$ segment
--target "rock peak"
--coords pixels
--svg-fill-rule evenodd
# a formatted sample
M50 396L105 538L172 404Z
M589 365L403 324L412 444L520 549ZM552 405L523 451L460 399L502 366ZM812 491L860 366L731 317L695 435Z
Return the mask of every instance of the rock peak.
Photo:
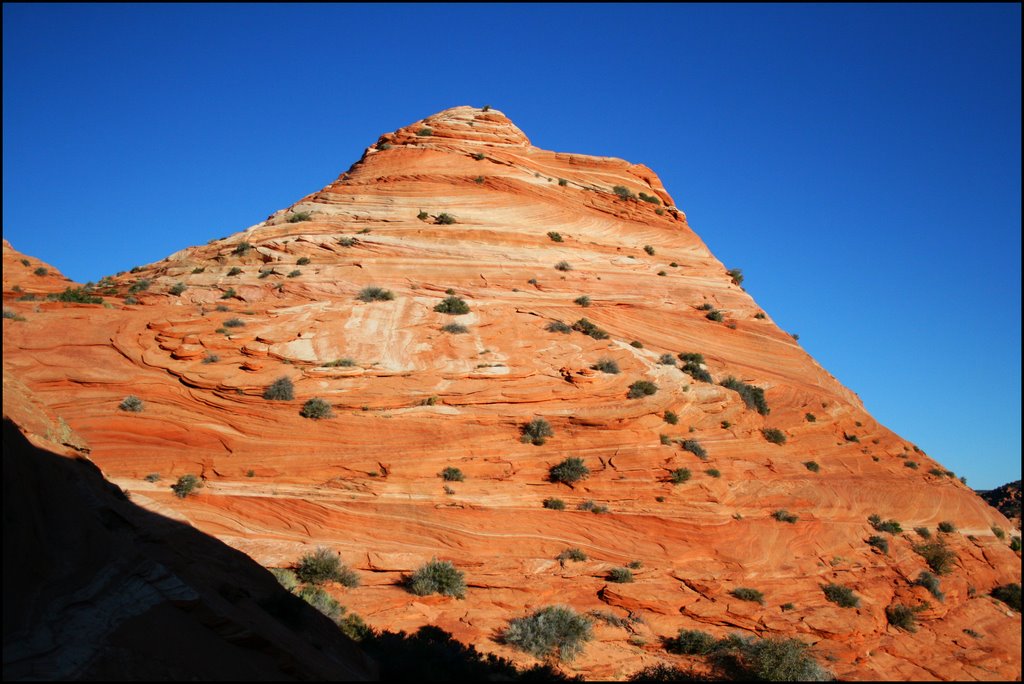
M463 105L447 109L413 123L389 135L382 136L380 142L389 142L408 143L410 136L423 142L428 141L433 138L435 142L458 142L472 144L527 147L531 145L530 140L510 119L501 112L490 107L480 108Z

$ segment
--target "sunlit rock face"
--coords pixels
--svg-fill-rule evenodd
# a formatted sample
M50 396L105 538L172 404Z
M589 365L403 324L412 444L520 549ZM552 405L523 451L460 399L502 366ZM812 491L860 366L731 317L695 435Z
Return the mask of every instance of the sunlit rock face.
M690 658L667 654L658 641L685 628L713 633L799 637L837 677L855 679L1010 679L1020 676L1020 617L986 596L994 586L1020 581L1020 558L991 529L1013 525L933 460L868 415L859 400L782 331L708 250L652 170L623 160L540 150L499 111L457 106L383 136L339 179L239 234L187 249L95 288L108 305L15 301L5 243L4 304L27 320L4 320L4 367L87 442L103 473L151 510L185 520L269 566L287 566L320 544L336 549L363 580L359 589L331 588L333 595L374 627L407 630L434 623L462 641L529 666L537 661L497 638L510 620L552 603L640 618L625 628L597 622L594 640L565 669L591 678L618 679L654 663L689 664ZM466 598L412 595L402 587L402 577L433 557L451 561L466 574ZM942 602L913 582L928 565L913 549L923 541L913 528L929 527L958 557L942 583ZM582 459L590 475L570 485L551 481L549 469L570 457ZM887 624L886 607L923 604L913 634ZM860 597L860 608L843 608L825 598L822 586L847 585ZM194 496L179 500L167 485L190 472L206 485ZM536 418L547 421L553 433L540 444L523 441L523 427ZM284 376L294 384L293 399L264 399L265 388ZM331 418L304 418L301 409L313 397L331 404ZM608 570L636 561L633 583L609 583ZM867 519L874 514L901 522L903 533L877 532ZM742 586L763 592L764 603L738 600L729 592ZM437 312L446 296L464 300L468 314ZM561 563L555 558L567 547L579 547L589 559ZM128 394L144 402L140 413L118 409ZM874 534L888 539L888 554L865 543ZM443 480L444 468L458 468L463 480ZM955 522L955 533L936 533L940 521ZM544 508L545 499L561 499L566 510ZM782 509L798 518L790 524L773 516ZM589 500L606 513L577 510Z

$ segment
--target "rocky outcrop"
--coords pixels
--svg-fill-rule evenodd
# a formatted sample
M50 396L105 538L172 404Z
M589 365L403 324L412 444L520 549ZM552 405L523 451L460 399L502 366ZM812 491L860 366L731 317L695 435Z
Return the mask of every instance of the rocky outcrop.
M1020 528L1021 514L1021 481L1017 480L992 490L978 491L979 495L987 502L1015 524L1018 529Z
M4 320L4 367L90 444L92 461L146 509L183 519L268 566L285 566L318 544L333 547L363 578L362 587L336 590L334 596L374 627L408 630L435 624L463 642L527 665L536 661L495 638L510 619L554 602L638 617L628 630L607 625L568 670L593 678L621 678L657 661L676 661L658 643L681 628L800 637L842 678L1012 679L1020 675L1020 618L985 596L994 585L1020 581L1020 560L991 529L1012 524L912 443L876 422L856 398L778 327L698 238L653 171L627 161L539 150L500 112L458 106L383 136L334 182L236 235L189 249L96 286L107 305L18 303L5 282L5 302L26 320ZM939 601L912 582L926 566L914 529L949 520L959 529L940 538L958 556ZM467 574L467 598L418 597L401 588L402 576L433 556L452 561ZM885 608L896 602L918 606L919 631L911 635L886 624ZM584 459L590 476L571 485L550 482L549 469L569 456ZM861 597L860 608L840 608L822 594L828 583L848 585ZM166 484L189 472L206 483L199 495L177 500ZM553 434L541 445L521 441L523 427L536 417L547 421ZM294 399L267 400L264 390L282 376L294 383ZM311 420L299 412L312 397L329 402L333 417ZM638 561L633 584L609 584L608 570ZM906 533L880 534L867 520L874 514L899 521ZM435 309L449 295L465 300L470 312L450 315ZM740 586L764 592L764 604L736 600L730 592ZM555 559L567 546L583 549L589 560L562 564ZM127 394L143 400L141 413L117 409ZM889 542L887 554L865 542L878 533ZM438 477L447 466L461 470L462 482ZM654 394L630 391L636 381L652 382ZM567 505L563 512L542 505L557 497ZM788 524L774 515L783 508L798 519ZM577 510L589 500L606 514Z

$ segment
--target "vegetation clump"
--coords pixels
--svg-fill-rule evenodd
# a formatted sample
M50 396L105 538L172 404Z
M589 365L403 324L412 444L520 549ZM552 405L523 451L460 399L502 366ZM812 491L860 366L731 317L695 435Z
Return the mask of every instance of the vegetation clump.
M666 353L660 356L657 363L660 365L670 365L675 366L675 358L672 354Z
M828 600L842 607L850 608L860 606L860 600L851 588L837 584L831 583L823 587L823 592Z
M435 217L435 224L442 225L451 225L457 223L455 217L448 213L444 212Z
M645 380L638 380L630 385L627 397L631 399L639 398L655 394L659 389L657 385L652 382Z
M926 571L921 571L914 582L914 585L926 588L934 597L940 601L944 601L944 594L941 590L941 584L939 578L933 573Z
M878 549L887 554L889 550L889 545L888 540L880 536L875 535L868 538L867 543L868 545Z
M355 360L350 358L344 358L333 360L324 364L326 368L327 367L353 367L357 365Z
M740 286L744 279L744 277L741 269L731 269L727 271L727 275L729 275L733 284Z
M616 361L607 357L603 357L590 367L592 369L611 374L617 374L621 372Z
M711 634L702 631L681 629L676 637L665 639L664 644L668 652L681 655L707 655L715 648L717 641Z
M202 486L200 479L196 476L192 474L187 474L180 477L174 485L171 485L171 488L177 497L183 499L194 493L194 491Z
M432 309L436 312L452 315L462 315L470 312L470 308L464 300L456 296L452 295L447 297Z
M938 530L943 533L951 533L955 532L957 528L953 522L949 521L941 521L938 525Z
M524 443L530 443L536 445L543 445L548 437L554 437L554 432L549 422L542 418L535 418L522 427L522 434L521 441Z
M563 271L564 272L572 270L572 266L566 261L562 260L562 261L557 262L554 268L559 271Z
M626 200L634 200L638 197L630 190L624 186L620 185L613 186L613 192L620 198Z
M552 231L548 231L547 235L552 241L557 242L563 242L563 239L559 232Z
M780 430L776 428L767 428L761 430L763 437L770 442L779 445L785 444L787 440L786 435Z
M104 303L102 297L90 294L85 288L73 288L69 287L55 297L57 301L73 303L100 304Z
M589 476L590 472L582 458L576 457L570 457L565 459L557 465L551 467L549 471L549 481L556 483L560 482L570 485Z
M462 599L465 595L466 587L464 576L451 562L433 559L416 570L406 581L406 586L411 593L418 595L438 594Z
M655 196L648 195L643 192L639 192L639 199L646 202L657 205L660 205L661 203L660 199Z
M804 463L804 464L807 469L812 472L816 473L820 471L820 466L817 462L813 461L808 461Z
M673 469L669 474L669 481L673 484L678 485L690 480L692 475L690 470L686 468Z
M710 373L701 367L700 362L696 362L691 360L686 360L681 368L681 370L689 375L696 380L707 383L712 383L713 379Z
M585 644L593 638L591 620L568 607L558 606L549 606L538 610L529 616L512 619L502 636L504 642L532 655L541 660L555 660L570 661L582 652Z
M886 608L885 612L888 623L898 628L908 632L917 632L915 612L912 608L901 604L895 604Z
M739 380L732 376L729 376L720 383L720 385L729 389L736 391L740 396L747 408L753 409L762 415L768 415L770 411L765 398L764 391L762 388L747 384Z
M678 416L674 411L666 410L663 417L664 421L669 424L674 425L678 423Z
M551 321L545 328L548 332L556 332L566 334L570 333L573 328L567 324L561 321Z
M730 591L730 594L736 598L744 601L755 602L759 604L764 604L764 597L762 592L755 589L743 587L739 587Z
M144 407L143 402L137 397L133 395L129 395L124 398L118 407L120 410L128 412L142 412Z
M358 294L357 299L364 302L383 301L389 301L394 299L394 294L389 290L375 286L369 286L362 289Z
M1011 583L993 588L990 593L992 597L1004 603L1009 607L1017 612L1021 612L1021 587L1019 583Z
M235 317L224 321L223 326L229 328L236 328L245 326L245 322L239 318Z
M574 303L580 306L585 308L591 306L591 301L590 296L584 295L575 299Z
M266 388L263 394L263 398L269 400L292 400L294 397L294 386L291 380L287 377L283 376L274 381L271 385Z
M462 472L459 468L448 466L439 475L444 481L455 481L460 482L464 481L464 476Z
M316 585L329 581L337 582L352 589L360 584L357 574L342 564L337 554L329 549L321 546L314 551L303 556L295 569L295 575L301 582Z
M450 323L441 327L441 331L451 334L464 334L468 333L468 328L464 325L457 323Z
M560 499L554 498L546 498L542 503L543 507L547 509L556 510L565 510L566 505L564 501Z
M655 249L653 246L649 245L645 245L643 248L646 253L651 256L655 255Z
M785 522L792 524L798 521L798 516L790 513L784 509L779 509L773 512L772 517L778 521Z
M299 413L303 417L316 420L329 418L333 417L331 406L328 402L322 399L314 397L306 401Z
M572 329L585 334L595 339L601 340L609 337L608 333L585 318L581 318L572 325Z
M607 576L607 581L615 583L631 583L635 580L632 573L628 568L622 567L617 567L610 570Z
M706 451L699 442L697 439L686 439L681 444L681 448L693 454L702 460L707 460L708 456Z
M169 293L176 296L180 296L183 292L187 290L187 285L183 282L178 282L169 289Z
M903 531L900 523L893 519L883 521L878 514L872 514L868 519L869 522L875 530L892 534L898 534Z
M574 548L568 548L564 550L558 555L557 559L563 566L567 560L578 562L586 561L589 557L581 549L573 547Z

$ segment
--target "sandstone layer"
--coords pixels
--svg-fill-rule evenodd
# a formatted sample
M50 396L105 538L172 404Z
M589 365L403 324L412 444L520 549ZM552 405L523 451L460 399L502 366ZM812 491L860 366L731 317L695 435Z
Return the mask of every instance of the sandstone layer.
M592 678L623 678L649 664L687 660L667 654L658 641L682 629L802 638L838 677L852 679L1019 679L1021 617L987 595L994 586L1020 581L1020 558L992 530L1014 525L917 447L872 419L859 401L776 325L707 249L652 170L623 160L540 150L500 111L457 106L382 137L338 180L240 233L180 252L95 287L105 305L18 300L15 284L26 290L21 257L4 243L4 304L27 320L4 320L4 369L85 441L102 472L148 510L194 525L268 566L285 567L320 544L338 551L363 579L359 589L333 588L334 596L374 627L411 630L430 623L477 647L527 665L537 662L497 638L510 619L552 603L636 618L625 628L597 622L595 640L565 670ZM942 577L943 602L912 582L926 566L914 527L935 527L952 520L958 531L941 536L957 556L955 569ZM402 588L403 576L431 558L450 560L467 574L467 598L416 597ZM583 458L591 476L572 485L550 482L549 469L567 457ZM887 536L888 553L868 545L872 514L899 521L906 532ZM749 409L739 393L717 384L729 376L763 390L769 413ZM887 624L885 609L895 603L917 607L918 632L908 633ZM822 585L848 585L862 598L859 609L841 608L824 597ZM554 433L542 446L521 441L522 427L536 417L548 421ZM167 485L188 472L206 484L197 496L178 500ZM679 353L699 353L714 382L701 382L682 370ZM585 318L608 336L548 331L549 325ZM263 391L281 376L294 382L294 400L266 400ZM299 414L312 397L329 402L334 417L314 421ZM447 295L464 299L470 312L456 316L434 311ZM608 571L638 561L633 584L609 583ZM729 592L742 586L764 592L764 604L739 601ZM589 560L562 564L555 558L568 546L582 549ZM393 299L363 302L358 295L370 286L391 291ZM656 393L628 399L632 382L654 382ZM128 394L145 403L138 414L117 409ZM465 480L447 482L438 476L446 467L459 468ZM589 500L609 510L601 515L576 508ZM594 370L600 360L615 361L619 374ZM781 508L799 517L794 524L773 517ZM552 497L565 501L564 512L543 507ZM682 445L690 439L704 448L704 459ZM766 441L770 429L782 431L784 444ZM670 478L683 468L692 476L678 485ZM464 334L443 331L452 322L466 327Z

